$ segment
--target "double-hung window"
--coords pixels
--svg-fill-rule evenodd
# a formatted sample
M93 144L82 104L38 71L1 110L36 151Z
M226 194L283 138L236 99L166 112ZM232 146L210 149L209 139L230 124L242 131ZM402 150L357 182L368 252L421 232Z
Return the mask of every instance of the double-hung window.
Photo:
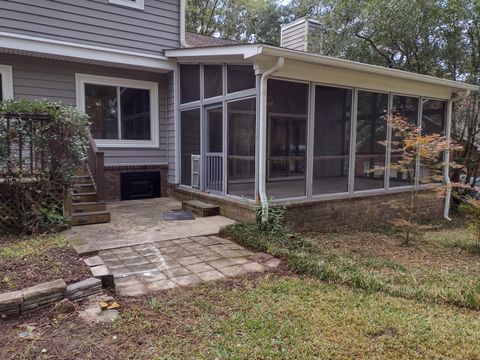
M4 65L0 65L0 101L5 99L9 99L13 98L13 89L12 70L11 66Z
M158 83L150 82L77 74L77 106L88 114L92 123L91 132L98 145L106 147L157 147L159 142L158 119Z

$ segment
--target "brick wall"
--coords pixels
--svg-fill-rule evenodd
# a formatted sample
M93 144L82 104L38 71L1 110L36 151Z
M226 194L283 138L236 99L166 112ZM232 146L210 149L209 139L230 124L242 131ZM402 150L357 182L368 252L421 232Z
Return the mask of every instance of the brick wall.
M149 172L160 171L160 186L161 196L163 197L167 196L167 187L168 165L163 165L105 165L106 191L106 197L107 201L115 201L121 199L121 192L120 175L121 173L144 172Z
M366 228L373 225L379 225L396 216L397 211L392 205L393 200L398 204L398 200L408 202L410 197L410 192L402 192L402 193L368 196L343 199L320 201L314 201L306 203L289 204L285 219L287 224L298 231L339 231L347 229L355 229ZM438 197L438 194L425 192L419 205L420 207L418 214L421 214L422 220L442 219L443 214L444 199Z
M409 201L410 192L397 193L332 200L318 200L299 203L288 204L285 219L287 225L297 231L339 231L349 229L358 229L381 224L394 217L396 211L390 204L395 200ZM194 199L218 205L221 210L221 215L228 217L241 222L255 222L255 206L230 199L193 190L169 186L169 195L182 200L189 200ZM442 219L443 213L444 199L438 197L438 194L424 192L420 203L422 220Z

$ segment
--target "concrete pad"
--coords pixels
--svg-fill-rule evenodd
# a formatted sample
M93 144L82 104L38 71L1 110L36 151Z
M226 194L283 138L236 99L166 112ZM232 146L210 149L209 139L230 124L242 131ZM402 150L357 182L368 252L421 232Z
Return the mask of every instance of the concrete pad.
M64 232L72 245L79 254L84 254L109 249L173 240L198 236L217 234L221 227L235 223L234 221L222 216L216 216L183 221L163 221L163 212L181 208L181 202L171 198L154 199L118 202L107 204L111 215L111 223L88 225L73 228Z

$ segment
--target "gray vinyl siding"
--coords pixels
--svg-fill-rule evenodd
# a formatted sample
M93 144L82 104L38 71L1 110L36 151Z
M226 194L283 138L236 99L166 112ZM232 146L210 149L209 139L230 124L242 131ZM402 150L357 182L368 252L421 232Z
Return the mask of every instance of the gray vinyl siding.
M44 99L57 102L61 101L67 104L76 105L75 73L79 73L124 78L147 81L155 81L159 83L159 126L160 146L156 148L134 148L104 149L106 165L119 164L167 164L169 160L167 153L169 146L167 140L167 114L173 114L173 108L171 109L167 100L169 75L93 65L59 61L12 55L0 54L0 65L12 65L14 94L15 99L25 99L29 100Z
M287 48L294 50L304 51L305 49L306 33L305 22L301 22L282 31L282 42L281 46Z
M180 23L179 0L145 0L145 11L107 3L109 0L0 0L0 31L31 36L123 50L161 55L165 49L178 48L180 39Z

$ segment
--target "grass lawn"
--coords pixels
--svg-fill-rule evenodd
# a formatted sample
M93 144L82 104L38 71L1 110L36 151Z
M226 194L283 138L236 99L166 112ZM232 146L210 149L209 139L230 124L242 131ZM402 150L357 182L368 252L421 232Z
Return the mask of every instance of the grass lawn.
M192 288L172 290L141 299L120 299L123 309L121 320L105 325L86 325L74 316L56 319L46 310L34 318L5 322L0 333L0 358L37 358L45 348L50 358L113 359L227 359L238 358L246 359L315 358L332 359L377 358L405 359L426 358L479 359L480 355L480 325L477 312L449 306L423 303L393 297L378 293L370 293L278 272L258 275L205 284ZM33 341L18 340L18 334L28 323L35 323L37 339Z
M405 247L391 234L384 232L363 232L328 234L309 234L303 237L267 238L256 233L250 227L242 228L230 227L225 233L251 247L270 251L284 259L284 267L276 271L159 292L143 298L116 298L121 305L121 318L112 324L88 324L79 319L77 313L55 316L54 311L48 308L18 319L7 320L0 323L0 359L25 359L36 358L71 359L300 359L314 358L329 359L480 359L480 313L477 306L480 293L478 264L480 256L472 246L473 234L462 228L452 228L429 232L422 240ZM18 336L29 324L34 326L35 340L22 340Z
M90 276L89 268L85 266L74 250L68 243L63 235L46 235L19 239L12 237L0 237L0 292L10 291L52 280L63 278L68 283L84 279Z
M289 268L298 273L311 275L322 280L374 292L381 292L393 296L443 304L449 304L472 309L480 310L480 268L478 267L480 255L473 246L474 242L473 232L462 227L450 228L427 232L421 240L415 241L409 246L402 245L398 238L386 232L359 232L324 234L306 234L292 237L276 236L269 237L258 233L254 226L240 224L227 228L224 233L244 245L284 258Z

